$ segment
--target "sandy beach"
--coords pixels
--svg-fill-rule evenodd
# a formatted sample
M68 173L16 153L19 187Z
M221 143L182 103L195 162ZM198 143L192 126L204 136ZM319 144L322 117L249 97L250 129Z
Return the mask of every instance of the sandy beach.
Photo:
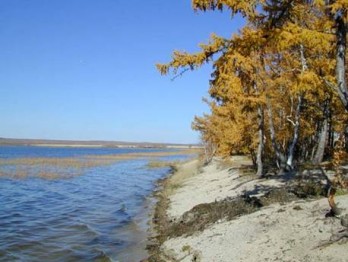
M330 210L327 198L316 193L312 196L298 197L287 189L286 194L284 188L289 188L289 181L281 176L272 177L267 179L257 179L247 168L250 163L245 157L234 157L229 164L225 165L219 161L215 161L204 167L196 160L181 165L176 172L163 183L163 188L159 196L159 202L153 220L157 231L152 239L154 245L149 247L151 255L149 261L286 261L347 261L347 243L345 239L331 243L330 238L339 231L344 229L338 218L325 216ZM348 195L342 195L335 198L341 207L348 208ZM231 205L236 205L235 209L228 210ZM241 212L234 213L239 208Z

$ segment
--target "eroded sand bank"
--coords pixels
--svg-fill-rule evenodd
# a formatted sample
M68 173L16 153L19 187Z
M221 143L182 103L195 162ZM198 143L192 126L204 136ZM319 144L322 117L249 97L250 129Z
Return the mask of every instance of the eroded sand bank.
M343 229L338 218L324 217L330 210L327 199L323 198L296 199L283 203L274 203L260 208L253 212L235 218L231 220L220 219L193 233L183 234L173 237L168 235L163 238L156 257L152 261L160 260L167 261L281 261L347 261L348 257L347 249L348 245L345 241L339 241L329 245L325 245L332 235ZM207 166L202 167L197 160L182 165L176 173L168 179L164 194L167 200L166 209L166 217L170 228L171 223L185 223L185 219L189 219L189 212L193 207L207 203L218 202L224 199L236 197L246 193L250 196L258 197L271 189L284 187L287 182L284 178L257 179L250 174L246 174L239 169L249 165L248 160L242 157L235 157L229 167L223 167L219 161L215 161ZM340 205L348 209L348 195L336 197ZM202 215L191 218L199 224L202 219Z

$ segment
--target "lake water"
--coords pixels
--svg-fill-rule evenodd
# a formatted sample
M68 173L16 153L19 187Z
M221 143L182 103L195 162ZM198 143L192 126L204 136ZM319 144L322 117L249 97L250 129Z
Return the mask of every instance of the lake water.
M155 187L156 180L164 177L169 173L169 168L163 168L151 169L147 167L149 161L146 157L121 161L103 166L96 166L85 168L82 175L61 179L46 179L34 177L18 179L19 178L0 177L0 261L131 261L136 258L132 248L139 240L139 232L143 232L145 227L148 199ZM28 157L50 157L54 158L69 157L79 157L89 155L104 155L139 152L154 152L154 149L83 148L63 148L20 146L6 146L0 148L0 159L8 159ZM172 155L174 156L156 157L162 160L182 160L187 159L189 155Z

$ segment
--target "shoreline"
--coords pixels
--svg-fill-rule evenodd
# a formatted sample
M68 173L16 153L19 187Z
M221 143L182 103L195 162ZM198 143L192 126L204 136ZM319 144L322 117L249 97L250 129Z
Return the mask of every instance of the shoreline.
M137 215L133 218L131 223L125 228L123 230L120 234L125 234L129 235L130 245L122 250L118 255L118 261L147 261L150 255L148 248L151 245L155 230L154 227L153 218L156 212L156 209L159 203L159 197L162 193L165 182L177 172L172 169L163 177L155 181L155 186L153 191L145 199L142 208ZM190 158L188 160L181 162L178 165L178 167L197 160ZM170 165L170 162L166 163ZM130 231L133 234L129 234Z
M199 167L198 166L200 162L197 158L186 161L177 166L177 170L173 170L169 175L157 181L156 189L153 193L153 198L155 199L155 203L153 208L149 222L148 243L146 248L148 252L148 257L141 261L147 262L170 261L168 257L163 258L162 256L164 255L160 250L163 242L166 237L165 231L168 226L169 219L167 215L167 211L169 207L169 195L173 194L177 187L181 184L189 177L194 176L197 172ZM188 173L181 170L188 166Z
M128 236L128 241L131 243L118 254L118 261L141 261L145 259L149 256L146 246L148 245L149 227L150 222L152 213L156 203L156 201L152 194L144 200L142 208L138 214L134 217L128 226L124 228L120 233Z
M324 183L313 183L316 173L311 173L303 180L289 179L283 176L276 176L266 179L260 179L254 176L248 167L248 160L242 157L234 157L230 163L226 165L218 160L206 166L202 166L197 161L193 169L194 160L180 165L177 171L160 182L159 190L155 195L157 202L151 222L151 233L148 246L150 256L146 261L231 261L232 256L234 261L344 261L346 246L340 242L328 244L334 233L342 230L339 219L332 217L326 217L330 209L324 194ZM342 207L348 208L348 195L343 195L336 198Z
M148 142L115 141L101 140L66 140L44 139L32 139L10 138L0 138L0 146L21 146L56 147L73 147L80 148L78 147L87 148L91 147L114 148L132 148L165 149L171 149L169 148L178 149L200 149L203 147L198 144L182 143Z

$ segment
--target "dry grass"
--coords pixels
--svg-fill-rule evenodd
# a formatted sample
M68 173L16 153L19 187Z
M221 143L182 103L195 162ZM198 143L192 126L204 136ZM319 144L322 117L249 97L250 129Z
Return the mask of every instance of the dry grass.
M168 167L171 168L172 173L176 172L179 165L182 164L182 161L170 161L154 160L150 160L147 165L147 168L151 169L164 168Z
M4 159L0 159L0 177L8 177L22 179L20 178L35 177L50 179L67 178L83 174L85 169L94 167L110 165L120 161L122 161L143 158L149 158L170 156L179 155L184 155L197 154L197 150L188 149L190 150L154 152L128 153L115 155L90 155L82 157L58 158L41 157L35 158L34 157L28 158ZM158 163L153 162L150 166L154 167L161 162L161 167L168 166L172 167L175 163L171 162L157 161Z
M86 158L90 158L95 159L112 160L124 160L140 158L152 158L168 156L183 155L194 155L199 153L201 151L198 149L185 149L187 150L169 151L151 152L147 152L127 153L123 154L107 155L91 155Z
M0 177L6 177L16 179L24 179L30 177L35 177L47 179L56 179L69 178L75 176L77 176L83 174L82 169L70 168L55 168L47 166L15 166L10 169L4 170L0 170Z
M175 173L171 176L169 177L167 182L167 186L164 190L164 193L169 196L170 195L174 193L177 189L182 187L186 180L198 174L199 172L199 167L203 164L198 160L194 160L183 164L177 165L175 166L173 170Z
M155 169L159 168L170 167L176 165L176 162L166 161L154 160L152 160L148 162L147 167L151 169Z

